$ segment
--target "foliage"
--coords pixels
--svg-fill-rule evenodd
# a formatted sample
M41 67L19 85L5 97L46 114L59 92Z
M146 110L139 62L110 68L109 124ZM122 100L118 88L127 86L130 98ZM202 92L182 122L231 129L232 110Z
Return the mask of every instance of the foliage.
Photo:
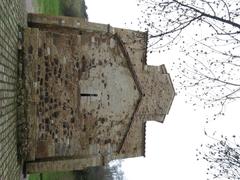
M235 135L230 138L222 136L218 139L211 137L214 141L213 143L210 143L205 146L201 145L201 149L197 151L197 155L198 161L200 157L201 158L206 161L208 162L209 166L207 170L207 173L210 177L210 179L218 178L227 179L240 179L240 145L236 143L236 137Z
M40 13L42 13L50 15L61 15L75 17L79 17L87 19L88 17L86 10L87 6L86 8L85 1L83 0L37 0L37 7L38 5L37 11Z
M111 162L110 163L108 166L108 168L112 177L112 179L117 180L123 180L124 174L124 172L122 170L122 161L120 160L115 160Z
M59 15L61 14L60 5L60 1L58 0L37 0L38 4L38 12L50 15Z
M77 179L90 180L96 179L101 180L123 180L124 174L122 170L121 169L121 160L115 160L106 166L102 166L90 167L83 171L77 171Z
M61 4L61 8L62 14L66 16L79 17L87 19L88 17L86 10L87 8L85 4L85 1L83 0L60 0Z
M187 90L188 96L192 94L200 101L205 108L210 108L216 106L220 107L218 114L222 114L224 105L240 98L240 78L239 74L240 68L240 57L239 53L240 43L240 4L238 0L191 0L187 1L183 0L139 0L139 5L142 10L142 16L139 20L139 25L149 32L150 43L149 44L150 52L156 51L163 52L171 49L175 47L179 48L182 57L174 64L174 68L180 71L176 77L183 89ZM197 101L190 101L195 105Z
M29 180L63 180L67 179L68 180L91 180L95 179L102 180L123 180L124 173L123 172L121 169L121 160L116 160L105 166L90 167L84 170L79 171L59 172L47 172L39 174L32 174L29 176Z

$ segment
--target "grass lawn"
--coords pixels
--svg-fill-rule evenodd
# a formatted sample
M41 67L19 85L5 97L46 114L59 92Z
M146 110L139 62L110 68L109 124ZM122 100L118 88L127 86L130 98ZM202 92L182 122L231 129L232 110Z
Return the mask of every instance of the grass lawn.
M42 179L40 178L40 174L32 174L30 175L28 180L74 180L75 178L75 176L73 172L50 172L46 173L42 173Z
M51 15L60 15L61 13L60 0L37 0L37 4L38 8L37 11L40 13Z
M28 179L29 180L40 180L40 174L31 174Z

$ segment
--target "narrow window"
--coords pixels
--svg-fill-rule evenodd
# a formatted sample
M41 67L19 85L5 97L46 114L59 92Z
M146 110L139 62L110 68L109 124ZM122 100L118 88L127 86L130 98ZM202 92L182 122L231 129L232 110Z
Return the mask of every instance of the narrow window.
M99 96L96 94L84 93L79 94L82 96L95 97Z

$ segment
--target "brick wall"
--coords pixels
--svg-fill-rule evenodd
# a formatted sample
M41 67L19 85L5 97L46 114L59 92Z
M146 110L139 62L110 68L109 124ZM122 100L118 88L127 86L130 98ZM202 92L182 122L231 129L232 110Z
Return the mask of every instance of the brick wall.
M19 67L20 63L18 59L18 34L19 26L23 26L25 21L26 15L24 9L24 0L1 0L0 3L0 180L12 180L19 179L20 168L20 164L18 160L17 153L17 127L22 124L19 120L18 115L19 115L18 110L21 106L18 106L22 103L20 101L19 104L16 97L19 91L19 86L21 81L19 79Z

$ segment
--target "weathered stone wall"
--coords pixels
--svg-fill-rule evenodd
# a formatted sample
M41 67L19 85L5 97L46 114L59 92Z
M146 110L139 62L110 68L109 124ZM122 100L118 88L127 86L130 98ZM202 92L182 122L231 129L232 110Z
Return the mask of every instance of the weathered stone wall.
M144 156L145 138L145 123L148 119L163 122L174 96L174 90L169 76L164 66L152 67L147 66L146 59L147 33L115 28L106 25L86 22L79 18L53 17L31 14L28 19L31 27L25 30L25 39L24 43L26 67L25 71L27 75L26 82L28 93L28 120L30 127L31 150L29 153L27 167L28 172L47 171L50 166L52 170L69 170L91 166L103 165L115 158L124 158L140 156Z
M32 141L31 148L36 146L35 159L54 157L64 157L77 156L86 157L100 154L105 155L109 153L118 151L126 133L140 95L137 88L128 66L128 62L121 51L116 37L110 34L102 33L88 33L86 32L81 35L62 34L43 31L31 28L25 29L25 41L24 45L27 56L25 65L27 77L28 102L29 108L28 119L34 122L30 128L30 131L36 130L30 133L31 138L36 134L36 142Z
M21 126L21 123L18 118L19 114L18 111L20 103L17 103L17 95L19 92L19 73L18 48L18 35L19 27L24 25L26 16L24 8L24 0L1 0L0 3L0 180L10 180L19 179L20 175L20 165L17 159L17 126Z

